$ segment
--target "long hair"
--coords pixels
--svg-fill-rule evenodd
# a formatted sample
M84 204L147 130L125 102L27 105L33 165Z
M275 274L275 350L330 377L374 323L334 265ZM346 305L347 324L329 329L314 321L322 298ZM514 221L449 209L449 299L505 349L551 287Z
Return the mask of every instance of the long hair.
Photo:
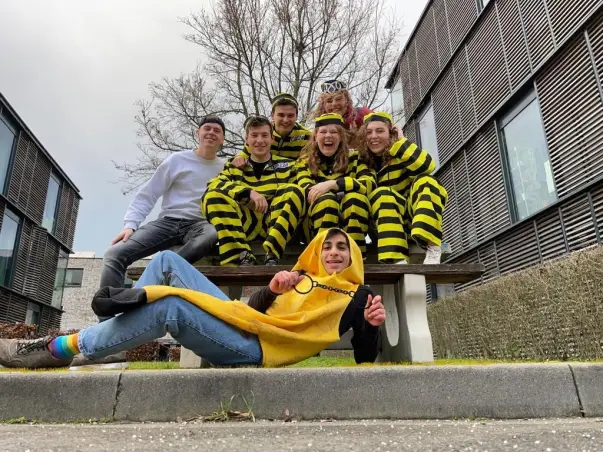
M305 161L313 176L317 176L320 165L322 153L321 153L317 143L316 136L320 127L314 129L311 138L301 152L299 159ZM344 128L338 125L337 126L337 130L340 136L340 144L334 156L334 163L333 172L343 174L347 171L349 160L349 148L347 142Z
M360 160L367 164L370 169L376 169L375 158L374 159L375 154L369 149L366 134L366 130L367 124L364 124L359 130L358 135L360 138L358 146L356 148L359 154ZM382 155L382 162L385 166L392 158L388 151L389 151L395 142L399 140L398 129L394 124L389 123L389 130L390 138L385 151Z

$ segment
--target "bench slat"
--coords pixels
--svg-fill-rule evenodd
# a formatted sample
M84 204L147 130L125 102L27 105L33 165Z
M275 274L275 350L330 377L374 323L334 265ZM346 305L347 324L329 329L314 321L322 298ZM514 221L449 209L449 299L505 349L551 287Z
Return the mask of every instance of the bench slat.
M366 264L365 269L365 284L395 284L406 274L425 274L426 282L432 284L445 284L469 282L481 276L486 268L481 264L455 264L421 265L415 264L397 265ZM258 265L253 267L196 266L196 268L215 284L219 286L237 285L258 286L267 285L276 272L292 269L291 265L265 266ZM130 267L128 271L128 277L134 280L138 279L144 270L144 267Z

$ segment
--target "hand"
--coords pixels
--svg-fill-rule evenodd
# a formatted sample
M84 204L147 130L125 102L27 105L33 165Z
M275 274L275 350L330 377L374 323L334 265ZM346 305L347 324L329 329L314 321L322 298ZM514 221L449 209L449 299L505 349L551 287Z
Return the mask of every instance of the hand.
M281 271L274 276L269 285L270 290L274 293L281 294L286 292L294 288L297 284L303 280L304 276L299 274L298 272Z
M253 190L252 190L250 194L250 200L248 206L253 211L261 213L266 213L268 209L268 203L265 197Z
M231 164L237 168L240 168L246 165L248 161L248 158L243 155L237 155L231 162Z
M385 309L382 300L381 296L378 295L373 298L373 296L369 294L366 307L364 311L364 317L367 322L373 326L377 327L381 325L385 321L386 315Z
M317 184L311 187L308 194L308 202L311 204L319 197L328 192L337 188L337 180L328 180L330 181L325 181Z
M114 245L119 242L126 242L134 232L134 230L130 228L125 228L111 241L111 245Z

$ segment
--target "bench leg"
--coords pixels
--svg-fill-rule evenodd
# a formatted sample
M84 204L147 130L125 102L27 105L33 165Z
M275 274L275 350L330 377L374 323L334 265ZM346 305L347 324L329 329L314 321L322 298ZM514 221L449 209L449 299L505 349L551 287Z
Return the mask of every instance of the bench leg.
M182 346L181 347L181 351L179 367L182 368L210 368L211 364L206 360L200 357L190 350ZM242 293L243 287L239 286L220 286L219 288L225 295L231 299L240 299Z
M394 328L386 323L384 328L385 332L382 342L382 351L378 360L382 362L400 362L404 361L417 362L433 362L433 346L427 318L426 293L425 277L422 275L406 274L400 282L395 285L395 295L388 294L387 285L384 289L383 299L388 317L394 317L398 319L399 334L395 342ZM391 308L391 299L395 299L396 311Z

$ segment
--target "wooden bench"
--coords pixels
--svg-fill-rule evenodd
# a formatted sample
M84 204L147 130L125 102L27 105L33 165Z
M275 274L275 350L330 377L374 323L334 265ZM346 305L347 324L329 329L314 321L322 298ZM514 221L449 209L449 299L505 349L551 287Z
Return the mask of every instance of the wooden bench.
M432 340L427 319L426 284L448 284L468 282L482 275L485 267L481 264L450 264L428 265L417 264L399 265L365 264L365 283L374 288L375 292L381 295L387 312L386 320L382 326L382 349L378 360L386 362L433 362L434 358ZM276 272L291 269L291 265L243 267L228 267L196 265L196 268L215 284L231 299L240 298L243 286L266 286ZM144 268L136 267L128 269L128 276L134 280L138 279ZM181 363L191 358L192 352L182 348ZM196 358L199 364L193 367L200 367L200 359Z

